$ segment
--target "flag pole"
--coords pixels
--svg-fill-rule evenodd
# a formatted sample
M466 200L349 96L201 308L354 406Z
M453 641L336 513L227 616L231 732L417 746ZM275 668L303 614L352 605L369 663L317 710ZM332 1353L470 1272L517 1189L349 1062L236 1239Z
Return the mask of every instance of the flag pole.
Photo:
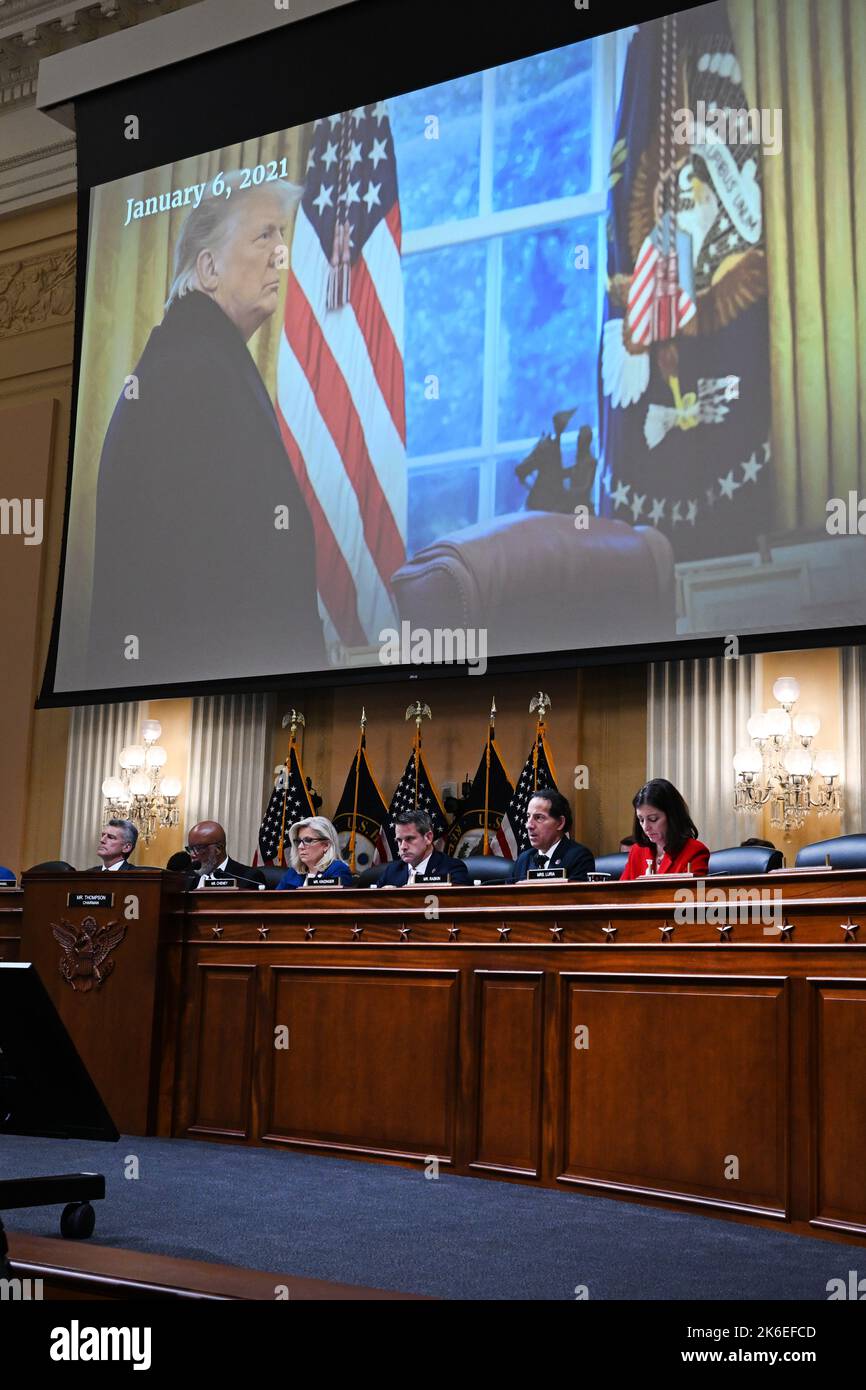
M536 734L533 749L533 791L537 791L538 773L538 756L539 740L543 742L546 710L550 708L551 702L549 696L540 690L538 694L531 700L529 708L530 712L538 711L537 717Z
M494 733L496 708L495 697L492 701L489 719L486 752L485 783L484 818L483 851L485 857L489 852L489 788L491 757L491 741Z
M304 726L305 722L303 714L293 709L283 718L283 727L290 724L290 740L286 760L286 772L282 811L280 839L278 849L278 862L282 867L284 851L288 787L291 776L291 754L296 742L296 732L298 725Z
M421 722L424 717L432 719L432 712L428 704L422 704L421 700L416 700L415 704L408 707L405 716L407 721L412 717L415 721L416 729L414 747L414 765L415 775L414 808L418 808L418 792L421 739Z
M359 737L356 755L354 796L352 822L349 845L349 865L353 874L356 870L355 858L356 850L356 821L359 792L360 762L365 733L365 726L367 721L364 707L362 706Z

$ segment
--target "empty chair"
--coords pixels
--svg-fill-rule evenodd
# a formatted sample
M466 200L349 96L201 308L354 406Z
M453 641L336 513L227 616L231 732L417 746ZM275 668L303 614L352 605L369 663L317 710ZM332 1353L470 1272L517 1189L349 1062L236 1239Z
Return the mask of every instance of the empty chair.
M43 861L31 867L26 873L30 874L64 872L77 872L74 866L64 861Z
M256 871L264 878L266 889L271 890L276 889L286 872L285 868L278 865L259 865Z
M494 855L485 855L470 855L466 857L465 862L470 883L478 880L483 884L492 884L506 881L509 879L513 861Z
M709 875L738 875L766 873L783 867L784 857L780 850L759 846L737 846L711 852L708 870Z
M620 880L628 858L628 853L617 853L596 857L594 870L598 873L605 873L615 880Z
M866 868L866 834L858 833L831 838L802 847L796 857L796 867L819 867L825 865L828 855L830 865L835 869Z

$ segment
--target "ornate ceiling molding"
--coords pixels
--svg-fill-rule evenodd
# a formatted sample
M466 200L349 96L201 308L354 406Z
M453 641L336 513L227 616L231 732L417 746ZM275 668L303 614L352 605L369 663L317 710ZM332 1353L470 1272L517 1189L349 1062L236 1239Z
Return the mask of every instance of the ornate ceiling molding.
M50 56L195 4L200 0L0 0L0 217L38 203L75 193L77 182L76 148L74 136L59 141L60 127L35 109L39 63Z
M0 114L33 101L35 97L38 66L42 59L70 48L189 6L199 0L98 0L87 3L83 0L0 0Z

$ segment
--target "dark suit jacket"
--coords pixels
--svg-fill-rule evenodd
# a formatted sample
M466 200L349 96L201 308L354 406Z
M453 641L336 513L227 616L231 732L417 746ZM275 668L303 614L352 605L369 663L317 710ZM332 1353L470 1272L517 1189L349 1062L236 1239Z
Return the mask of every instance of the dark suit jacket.
M238 879L238 888L253 890L253 885L257 885L265 881L257 869L242 864L229 857L224 869L213 870L214 875L220 877L234 877ZM197 888L202 873L193 870L190 876L190 889ZM252 883L244 883L243 879L252 880Z
M566 878L571 881L586 880L587 874L595 870L595 862L593 854L583 845L564 835L557 847L553 858L547 866L553 868L564 867L566 871ZM537 852L530 847L519 855L511 870L510 881L517 882L526 878L527 870L536 866Z
M425 872L432 875L439 874L450 874L452 883L468 883L468 873L464 860L451 858L440 851L434 850L427 865ZM405 886L408 879L408 866L403 860L397 859L386 865L379 877L377 887L393 886L398 887Z
M119 869L111 871L114 872L120 872L128 870L132 870L138 867L133 864L126 858L121 864ZM94 873L99 873L106 867L100 863L99 865L87 870L87 872Z
M194 290L172 304L151 334L137 364L117 365L121 380L128 370L138 378L138 399L119 396L104 440L97 483L93 594L87 682L107 686L174 682L195 675L212 678L265 673L274 668L307 672L325 666L325 649L316 596L316 559L313 523L289 459L271 399L246 343L230 318L207 296ZM140 658L133 663L124 657L124 639L132 633L139 638ZM289 530L275 528L275 506L289 507ZM147 554L148 564L137 569L129 560L135 553ZM291 603L273 602L276 594L291 592Z

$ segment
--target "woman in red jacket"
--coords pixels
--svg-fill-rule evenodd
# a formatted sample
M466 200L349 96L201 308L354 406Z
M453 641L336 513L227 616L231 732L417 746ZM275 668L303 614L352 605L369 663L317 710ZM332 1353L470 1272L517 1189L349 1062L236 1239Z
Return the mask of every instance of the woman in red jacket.
M653 779L643 786L634 797L634 836L636 843L632 845L625 868L621 876L623 880L636 879L649 874L682 873L689 872L698 875L707 874L710 850L697 837L698 833L682 794L666 779Z

